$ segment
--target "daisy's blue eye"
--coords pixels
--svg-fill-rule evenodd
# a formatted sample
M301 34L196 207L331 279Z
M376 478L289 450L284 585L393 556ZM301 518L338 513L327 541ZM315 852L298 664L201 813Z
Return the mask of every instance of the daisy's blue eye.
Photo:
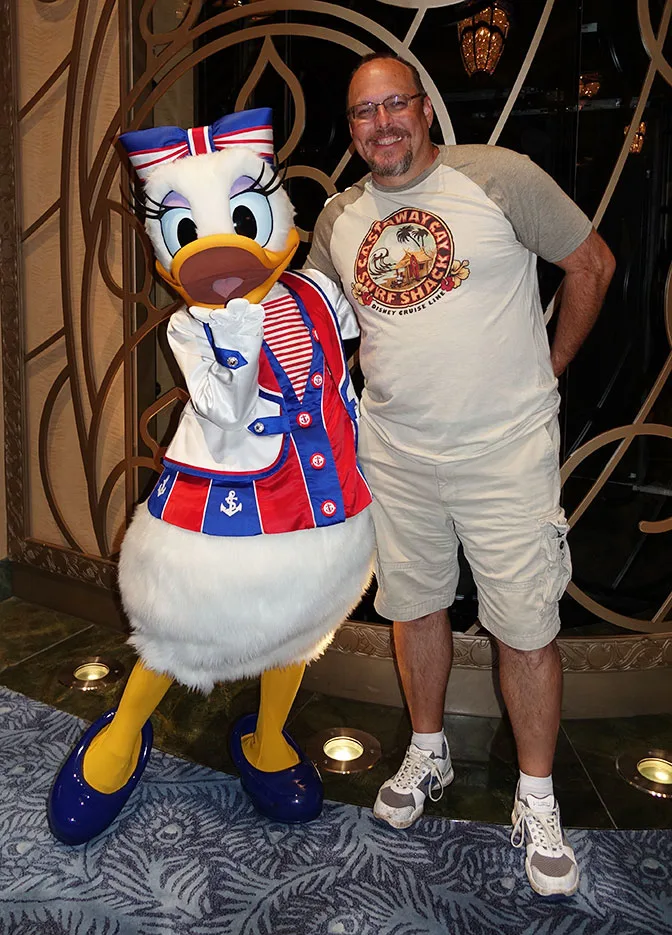
M164 241L169 252L174 255L183 247L197 239L198 235L191 211L187 208L176 207L167 209L161 218L161 229Z
M231 198L230 203L231 216L235 232L239 235L253 240L263 247L268 243L273 229L273 217L271 208L267 197L259 191L245 191Z
M189 201L177 191L170 191L164 197L156 215L160 220L161 230L164 242L170 254L174 256L180 249L198 238L198 232L193 218Z

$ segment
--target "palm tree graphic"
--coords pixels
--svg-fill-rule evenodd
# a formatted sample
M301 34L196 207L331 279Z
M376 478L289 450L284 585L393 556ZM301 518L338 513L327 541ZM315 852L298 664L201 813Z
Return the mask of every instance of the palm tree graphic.
M424 250L424 242L428 236L428 232L424 228L408 224L399 227L396 234L398 241L403 244L407 244L410 240L417 246L418 250Z

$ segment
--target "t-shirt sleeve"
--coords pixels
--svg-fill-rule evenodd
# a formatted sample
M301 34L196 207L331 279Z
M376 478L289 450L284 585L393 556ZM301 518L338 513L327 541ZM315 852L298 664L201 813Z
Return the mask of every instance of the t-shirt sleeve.
M310 251L302 270L316 269L320 271L333 282L340 286L340 278L333 265L330 254L330 244L333 226L333 213L327 204L320 214L315 225Z
M526 156L505 150L506 156L501 162L493 191L500 190L502 198L500 206L509 219L520 242L530 250L549 262L556 262L565 258L584 242L592 230L592 223L585 214L563 190L552 177Z
M592 222L561 188L552 177L526 156L502 147L478 145L446 147L446 162L469 177L481 187L488 197L498 205L511 224L518 240L531 251L550 262L556 262L565 258L584 242L592 230Z
M333 233L335 224L347 206L358 200L362 195L364 185L368 176L343 191L329 197L317 220L314 230L311 249L304 265L303 269L318 269L341 288L342 285L340 277L332 261L331 252Z

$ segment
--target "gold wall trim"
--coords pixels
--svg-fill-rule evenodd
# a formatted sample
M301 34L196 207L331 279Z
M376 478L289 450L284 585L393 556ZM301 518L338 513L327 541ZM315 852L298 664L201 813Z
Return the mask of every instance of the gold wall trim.
M26 532L26 509L28 492L25 488L26 464L25 388L24 383L25 363L46 350L65 334L64 328L27 354L25 350L20 264L21 242L30 236L61 208L58 201L22 234L19 221L20 189L18 167L19 120L30 113L70 64L70 55L65 59L18 114L17 61L15 3L11 0L0 0L0 193L0 309L2 320L3 397L5 425L4 441L7 503L7 537L9 558L13 561L109 590L113 589L116 578L116 566L111 562L73 550L31 539Z
M14 6L12 0L0 0L0 313L2 317L2 346L5 437L4 442L8 553L11 558L19 558L24 532L25 495L24 486L24 454L23 323L21 311L19 264L19 196L16 169L17 164L18 130L16 72L16 56Z
M609 637L570 639L558 639L564 672L594 672L635 671L662 668L672 668L672 636L666 635L644 637L628 635ZM381 659L394 659L391 628L387 625L348 621L338 629L329 651ZM490 669L493 663L493 645L488 635L471 635L454 633L454 667L472 669Z
M77 553L69 549L46 545L36 540L26 539L21 545L18 561L42 570L110 590L114 589L117 576L117 563Z

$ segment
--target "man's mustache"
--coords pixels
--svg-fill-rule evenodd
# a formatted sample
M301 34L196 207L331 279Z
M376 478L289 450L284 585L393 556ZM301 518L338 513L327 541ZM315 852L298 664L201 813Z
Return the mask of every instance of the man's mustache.
M400 127L390 126L390 127L378 129L368 136L367 142L374 142L380 139L387 138L392 135L400 136L402 138L410 138L410 132L404 128Z

